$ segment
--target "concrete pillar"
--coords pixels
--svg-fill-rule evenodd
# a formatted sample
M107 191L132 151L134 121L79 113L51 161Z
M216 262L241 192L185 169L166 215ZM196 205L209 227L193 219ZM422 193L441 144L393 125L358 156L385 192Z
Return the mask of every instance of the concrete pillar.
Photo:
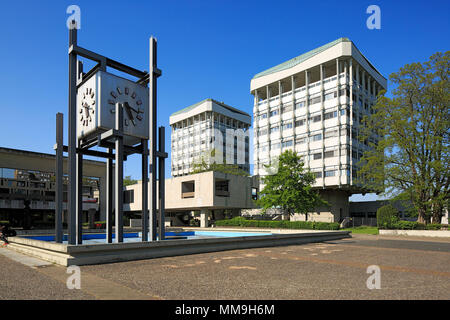
M353 183L353 170L352 149L352 145L353 147L352 139L353 117L353 66L352 59L350 59L349 63L350 83L349 85L350 91L349 103L350 107L349 113L350 112L348 120L349 121L349 125L348 126L350 130L349 145L349 155L350 153L349 160L350 174L349 181L351 186Z
M322 137L321 141L322 163L322 187L325 187L325 160L324 156L325 150L325 127L324 120L325 122L324 116L325 112L323 111L325 110L324 103L324 86L323 82L325 77L325 70L323 64L320 64L320 86L321 108L321 131ZM338 74L337 76L337 82L339 81Z
M206 209L201 209L200 214L200 227L203 228L207 228L209 226L209 222L210 210Z
M336 59L336 63L337 83L337 104L338 132L338 171L338 180L339 186L343 185L342 184L342 172L341 153L342 146L341 143L341 106L340 99L341 101L340 94L341 87L340 72L340 63L339 59ZM344 83L345 83L346 80L344 76ZM346 88L344 84L344 89L345 91L345 87Z

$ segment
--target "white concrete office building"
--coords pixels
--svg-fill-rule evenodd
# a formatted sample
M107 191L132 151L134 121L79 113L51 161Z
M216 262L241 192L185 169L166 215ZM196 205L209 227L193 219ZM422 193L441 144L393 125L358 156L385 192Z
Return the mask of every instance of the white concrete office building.
M172 128L171 137L171 160L172 176L175 177L185 175L192 173L193 165L196 162L200 162L202 158L206 161L213 161L231 164L236 164L242 169L249 172L249 139L248 130L251 125L251 117L246 113L225 104L212 99L206 99L174 113L170 117L170 124ZM208 158L212 150L215 150L214 158Z
M341 38L255 75L251 81L251 93L254 97L254 175L266 175L264 165L272 161L286 149L292 149L300 155L316 177L315 187L320 188L322 197L331 204L331 209L318 209L314 219L320 221L339 221L349 213L348 197L352 194L370 191L361 189L355 182L358 170L357 162L368 147L366 143L360 143L357 139L359 126L364 115L370 113L378 93L387 87L387 81L349 39ZM371 139L377 139L375 134ZM299 215L298 219L305 219Z

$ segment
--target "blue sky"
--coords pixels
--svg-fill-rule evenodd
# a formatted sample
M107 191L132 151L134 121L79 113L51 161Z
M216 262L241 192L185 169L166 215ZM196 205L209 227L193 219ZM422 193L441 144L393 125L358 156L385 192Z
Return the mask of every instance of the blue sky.
M0 14L0 97L0 146L50 153L55 140L55 113L60 112L67 114L68 60L67 52L68 32L66 27L67 7L76 3L81 9L81 29L78 35L79 45L139 69L148 70L148 39L152 35L158 38L158 65L164 72L158 83L159 124L169 127L169 114L206 98L214 98L252 114L253 99L249 92L250 79L257 73L341 37L349 37L386 78L406 63L424 61L435 52L449 50L450 24L448 17L450 2L446 1L228 1L223 0L195 1L111 1L10 1L2 3ZM374 3L381 8L381 30L368 30L366 8ZM125 174L140 179L140 163L138 157L132 157L125 165ZM170 175L170 159L166 166ZM354 200L363 200L360 196L353 196ZM168 134L165 145L170 146Z

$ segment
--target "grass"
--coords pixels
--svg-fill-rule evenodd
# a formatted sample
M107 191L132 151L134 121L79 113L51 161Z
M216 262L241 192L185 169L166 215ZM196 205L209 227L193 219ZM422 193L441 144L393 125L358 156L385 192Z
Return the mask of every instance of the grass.
M341 229L343 231L350 231L355 234L366 234L377 235L379 234L378 229L378 227L360 226L358 227L357 227Z

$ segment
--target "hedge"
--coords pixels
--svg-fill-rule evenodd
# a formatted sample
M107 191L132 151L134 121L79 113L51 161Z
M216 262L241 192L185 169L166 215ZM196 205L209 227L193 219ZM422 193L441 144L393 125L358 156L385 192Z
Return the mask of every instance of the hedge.
M384 229L388 229L407 230L440 230L444 227L440 224L429 224L427 225L419 223L415 221L399 221ZM445 225L444 228L445 230Z
M222 220L218 220L215 222L216 226L232 226L247 227L270 228L299 229L324 230L339 230L339 223L316 222L304 221L289 221L285 220L281 221L254 220L247 220L242 217L236 217L232 219Z

